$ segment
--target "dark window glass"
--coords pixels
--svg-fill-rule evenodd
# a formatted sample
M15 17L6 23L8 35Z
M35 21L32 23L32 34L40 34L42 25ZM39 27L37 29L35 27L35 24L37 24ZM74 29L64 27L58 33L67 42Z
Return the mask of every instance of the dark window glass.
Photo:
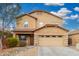
M55 35L51 37L57 37Z
M62 35L57 36L60 37L62 37Z
M44 37L44 35L39 35L40 37Z
M19 38L21 40L26 40L26 36L24 35L20 35Z
M48 34L46 37L50 37Z
M28 27L28 24L25 24L24 27Z

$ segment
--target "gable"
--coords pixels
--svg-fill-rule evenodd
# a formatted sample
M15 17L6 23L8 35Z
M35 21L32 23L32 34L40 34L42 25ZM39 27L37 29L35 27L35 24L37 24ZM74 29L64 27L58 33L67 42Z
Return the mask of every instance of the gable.
M16 18L18 22L20 19L20 21L28 19L29 20L37 20L37 18L31 16L26 14L27 15L23 15Z
M40 35L40 34L47 35L45 34L52 35L63 35L68 34L68 30L66 30L58 26L45 26L43 27L38 29L34 32Z
M20 28L24 28L24 23L26 22L30 23L28 24L28 28L35 28L36 27L36 23L37 19L31 16L26 14L26 15L19 16L19 17L15 19L17 19L16 22L16 27Z
M46 11L40 10L36 10L28 14L39 13L47 13L48 14L56 17L62 19L62 18L53 14Z
M36 11L29 13L30 15L37 18L39 23L40 21L41 23L41 21L48 24L54 23L52 24L61 24L63 22L62 18L59 17L48 12L44 11Z
M16 17L16 19L26 16L36 19L38 19L28 14L23 14L21 15Z

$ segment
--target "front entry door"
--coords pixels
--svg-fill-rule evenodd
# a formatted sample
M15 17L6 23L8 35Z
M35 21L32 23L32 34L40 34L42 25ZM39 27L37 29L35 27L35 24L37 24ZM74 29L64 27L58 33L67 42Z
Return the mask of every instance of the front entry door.
M30 39L28 35L20 34L21 35L17 35L19 36L20 44L23 45L29 45L30 44L29 41Z

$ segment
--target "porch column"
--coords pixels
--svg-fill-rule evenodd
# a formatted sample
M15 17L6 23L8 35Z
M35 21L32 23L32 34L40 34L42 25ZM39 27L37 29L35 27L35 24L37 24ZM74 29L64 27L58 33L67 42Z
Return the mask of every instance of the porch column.
M14 32L13 35L14 39L16 36L16 34Z
M68 35L65 36L65 41L64 42L65 46L68 46Z
M34 35L32 33L30 36L30 45L34 45Z

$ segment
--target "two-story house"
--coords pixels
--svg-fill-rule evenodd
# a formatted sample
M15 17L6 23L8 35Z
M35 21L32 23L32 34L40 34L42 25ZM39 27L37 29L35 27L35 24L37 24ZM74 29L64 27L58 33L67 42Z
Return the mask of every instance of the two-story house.
M30 45L45 46L68 46L68 30L65 29L60 26L63 22L63 19L57 16L45 11L40 10L36 10L30 13L21 15L17 17L16 18L16 29L14 31L15 35L18 36L19 40L26 42L26 43L29 47Z

